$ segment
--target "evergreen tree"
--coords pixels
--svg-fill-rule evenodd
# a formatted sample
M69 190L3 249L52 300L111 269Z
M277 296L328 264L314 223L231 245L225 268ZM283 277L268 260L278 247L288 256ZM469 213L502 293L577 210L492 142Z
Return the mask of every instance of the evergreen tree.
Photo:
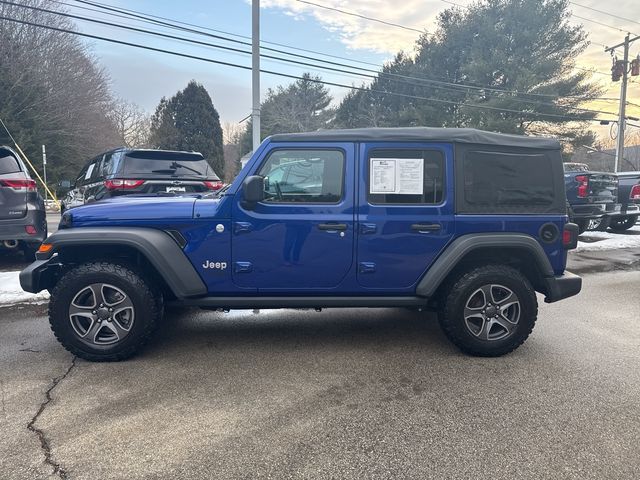
M162 98L151 120L151 127L149 143L155 148L190 151L197 151L203 154L218 175L222 176L224 171L223 148L223 136L218 114L208 93L202 85L193 80L184 89L169 99Z
M382 71L367 90L351 93L343 100L336 114L335 126L428 126L471 127L510 133L540 133L561 135L570 138L585 137L585 121L595 118L595 114L575 109L601 94L599 87L589 82L589 73L574 71L576 59L588 44L583 27L569 24L568 0L486 0L471 5L468 9L450 8L439 14L435 34L424 34L417 42L415 57L400 53ZM384 94L395 92L423 99Z

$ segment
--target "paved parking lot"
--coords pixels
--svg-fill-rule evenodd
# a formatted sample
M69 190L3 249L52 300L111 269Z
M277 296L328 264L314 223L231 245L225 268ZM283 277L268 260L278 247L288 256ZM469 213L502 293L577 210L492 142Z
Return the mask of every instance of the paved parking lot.
M242 312L227 314L195 311L173 312L157 337L141 356L119 364L93 364L71 358L51 336L42 307L0 310L0 388L1 396L0 479L48 478L92 479L182 478L489 478L637 479L640 466L640 324L638 319L640 271L587 275L582 295L553 305L541 305L539 323L527 343L511 355L494 360L462 356L445 340L433 318L402 310L365 310Z

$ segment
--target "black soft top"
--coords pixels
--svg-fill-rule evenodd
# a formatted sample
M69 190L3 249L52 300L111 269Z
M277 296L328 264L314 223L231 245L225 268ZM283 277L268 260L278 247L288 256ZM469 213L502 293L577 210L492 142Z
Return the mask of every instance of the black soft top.
M560 150L560 143L555 139L543 137L531 137L519 135L497 133L467 128L402 127L404 128L368 128L321 130L313 132L282 134L276 134L270 137L272 142L338 142L342 141L353 142L372 142L376 141L405 142L436 142L515 147L550 150Z

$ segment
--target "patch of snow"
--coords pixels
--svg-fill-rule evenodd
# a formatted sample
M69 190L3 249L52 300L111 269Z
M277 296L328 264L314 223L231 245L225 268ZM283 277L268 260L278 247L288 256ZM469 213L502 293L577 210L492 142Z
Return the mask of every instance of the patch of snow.
M623 233L597 232L586 232L580 236L576 252L609 250L627 248L640 248L640 226L636 225Z
M47 303L50 294L45 290L36 294L29 293L22 290L19 281L19 274L18 270L13 272L0 272L0 306L4 307L24 303L38 304Z

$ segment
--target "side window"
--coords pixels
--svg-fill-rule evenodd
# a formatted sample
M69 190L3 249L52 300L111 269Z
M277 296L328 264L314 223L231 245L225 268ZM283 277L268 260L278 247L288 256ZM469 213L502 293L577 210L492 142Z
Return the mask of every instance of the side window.
M445 159L443 153L435 150L411 149L376 149L369 152L368 165L369 170L368 201L372 204L414 204L431 205L440 203L444 200Z
M84 179L87 173L88 165L85 165L82 169L78 175L77 179L75 181L75 188L82 186L85 182L85 180Z
M98 174L98 178L103 178L111 174L113 169L116 155L116 153L108 153L103 156L102 160L99 164Z
M465 153L463 165L464 175L464 203L460 206L461 211L472 213L497 212L513 213L522 212L545 212L554 202L554 182L553 171L550 157L542 153L484 151L472 150Z
M90 183L90 180L94 174L96 169L97 162L93 161L88 167L82 180L84 184Z
M260 169L259 174L265 177L265 202L274 203L336 203L340 201L343 194L345 154L340 150L320 150L292 149L290 150L276 150L271 153Z

